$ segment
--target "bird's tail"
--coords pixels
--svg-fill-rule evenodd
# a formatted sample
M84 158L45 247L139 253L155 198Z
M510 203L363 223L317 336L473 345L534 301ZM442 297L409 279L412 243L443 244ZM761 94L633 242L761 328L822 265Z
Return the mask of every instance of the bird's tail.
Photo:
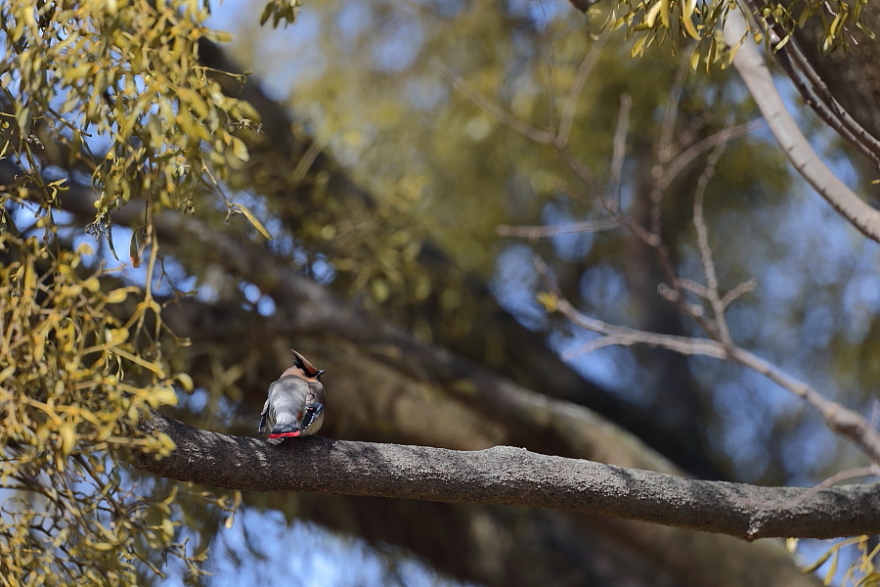
M290 416L286 413L279 414L273 427L269 436L269 439L295 437L299 437L302 431L295 416Z
M296 437L300 436L301 432L298 428L290 429L287 427L278 427L276 426L269 435L269 438L272 439Z

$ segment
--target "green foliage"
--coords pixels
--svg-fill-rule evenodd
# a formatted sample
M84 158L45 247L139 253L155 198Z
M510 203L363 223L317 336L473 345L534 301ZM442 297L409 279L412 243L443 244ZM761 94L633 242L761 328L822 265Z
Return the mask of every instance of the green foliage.
M880 573L877 568L875 559L880 552L880 546L873 542L869 536L859 536L837 541L824 553L804 569L805 574L815 572L828 562L824 575L824 585L838 584L842 587L875 587L880 584ZM789 549L793 551L798 541L791 539L788 545ZM848 565L844 567L839 566L842 560L848 561ZM845 567L842 577L838 577L839 572Z
M294 23L301 4L301 0L271 0L265 7L260 19L260 24L263 25L271 18L273 28L277 28L278 24L283 20L286 26Z
M215 73L198 64L199 41L228 38L204 26L208 5L197 1L113 1L99 2L0 2L0 158L16 170L0 189L0 419L0 576L7 585L133 585L159 575L170 557L180 559L190 580L198 580L204 555L182 538L180 502L226 509L225 499L206 494L183 496L178 486L135 481L123 466L133 450L163 456L175 448L167 436L144 436L137 427L149 410L177 403L176 384L190 391L193 383L187 374L172 374L162 352L160 307L150 291L159 258L151 216L164 207L194 213L201 191L218 189L250 158L241 135L257 117L250 105L224 95ZM134 199L146 203L145 225L134 231L131 255L135 267L145 251L149 255L146 288L123 286L103 268L87 269L83 257L92 251L71 251L59 237L54 215L72 182L45 175L49 167L88 177L97 194L93 230L104 232L111 211ZM44 236L22 238L8 209L10 203L37 209L32 230ZM239 214L268 238L268 231L246 206L224 200L229 214Z
M871 40L875 39L875 33L864 26L860 21L864 8L868 5L868 0L835 0L828 2L817 2L810 0L796 0L792 2L769 2L760 12L760 16L769 21L780 23L788 33L785 37L776 41L773 47L776 51L787 43L797 28L804 28L810 20L820 20L823 30L821 50L825 52L848 48L855 38L853 34L855 28Z
M34 237L24 240L7 234L0 236L0 251L6 261L0 270L0 472L0 489L7 490L0 504L0 574L9 585L135 585L138 564L154 568L157 557L179 556L195 574L197 561L176 538L176 522L171 518L174 494L152 495L131 488L131 481L117 465L132 448L159 456L169 453L175 445L166 435L144 436L136 427L146 410L177 403L174 382L188 383L188 377L170 377L163 362L143 355L136 346L136 319L124 323L114 316L139 289L127 286L103 292L100 286L101 272L82 277L82 254L90 251L52 253L44 242Z
M18 155L27 171L19 180L22 186L32 183L44 189L44 205L52 205L58 188L43 180L39 164L73 165L90 175L101 196L96 206L98 223L104 223L109 211L138 196L156 207L191 209L193 194L207 177L225 179L229 169L237 167L249 157L243 141L234 134L238 128L251 125L255 115L250 105L225 96L209 71L197 63L199 39L224 40L224 34L208 29L203 23L209 11L198 1L174 1L120 0L103 2L5 2L0 9L0 25L3 35L4 68L0 74L0 101L5 112L0 113L0 156ZM100 155L92 155L88 139L98 137L107 142Z
M718 65L726 68L733 56L727 51L719 31L731 10L739 10L737 3L730 0L717 0L713 2L698 2L694 0L623 0L615 3L606 16L606 25L613 29L626 27L628 37L635 39L631 50L633 56L641 56L653 44L662 45L670 40L674 51L681 40L690 39L696 41L691 54L691 64L694 69L702 62L707 70ZM778 50L785 45L798 28L802 28L813 20L819 19L824 30L822 50L827 52L837 49L845 49L853 38L852 32L857 29L873 40L874 34L859 22L867 0L825 2L814 0L776 1L766 2L757 16L760 24L753 30L759 38L771 39L763 33L767 23L778 23L787 34L782 38L773 40L772 50ZM602 8L596 6L590 11L600 17Z

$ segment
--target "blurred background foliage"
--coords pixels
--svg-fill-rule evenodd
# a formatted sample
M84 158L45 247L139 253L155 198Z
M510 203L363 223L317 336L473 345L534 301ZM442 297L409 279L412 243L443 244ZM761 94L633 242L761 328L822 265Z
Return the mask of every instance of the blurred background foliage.
M211 492L141 475L125 466L129 435L138 404L167 405L166 413L195 426L250 436L267 389L295 347L328 372L329 406L324 435L475 450L502 443L587 459L616 449L579 445L576 436L524 425L481 393L487 383L465 369L429 359L436 348L533 391L595 409L692 475L766 484L812 483L864 461L798 402L759 376L725 364L641 348L606 348L563 364L556 354L574 351L592 337L543 311L534 298L542 290L530 260L537 254L549 265L565 295L583 311L609 322L670 334L700 334L656 290L664 279L654 254L624 229L528 239L498 236L499 225L556 225L608 217L595 198L610 193L633 222L648 228L666 108L677 97L671 149L679 154L731 126L753 123L754 129L728 144L706 195L706 215L722 291L753 277L760 286L730 308L733 339L836 399L869 415L874 406L880 281L875 250L802 185L761 123L746 90L731 71L718 66L690 71L693 41L683 29L634 60L627 30L602 31L625 6L599 3L585 17L563 1L382 0L297 2L16 2L1 3L0 202L3 206L1 386L2 495L0 576L18 576L23 584L61 584L90 573L94 584L202 582L241 585L282 575L325 584L431 584L461 580L490 585L624 583L652 585L751 584L742 560L726 565L721 551L702 555L710 563L676 562L659 541L640 540L611 523L547 513L345 497ZM707 154L699 151L667 184L660 205L663 238L679 276L703 282L693 223L693 194ZM850 185L868 188L848 150L781 84L812 140ZM369 327L351 316L328 317L297 288L303 278L390 327ZM510 127L514 118L539 133L556 129L574 105L566 147L538 143ZM631 99L621 174L613 173L614 148L624 95ZM585 60L596 59L575 102L568 97ZM293 27L261 25L260 19L295 13ZM398 344L387 328L413 333L413 344ZM338 573L348 560L362 556L356 572ZM158 438L147 450L169 450ZM773 572L752 561L761 578Z

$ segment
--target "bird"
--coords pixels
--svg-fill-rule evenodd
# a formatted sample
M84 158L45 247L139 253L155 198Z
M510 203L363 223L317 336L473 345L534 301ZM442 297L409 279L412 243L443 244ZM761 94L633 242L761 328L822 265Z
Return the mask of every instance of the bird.
M303 355L292 349L294 365L284 371L279 379L270 384L267 399L264 405L258 427L258 435L262 436L267 428L270 430L269 439L279 439L313 435L320 429L324 418L325 390L320 378L325 372L314 367Z

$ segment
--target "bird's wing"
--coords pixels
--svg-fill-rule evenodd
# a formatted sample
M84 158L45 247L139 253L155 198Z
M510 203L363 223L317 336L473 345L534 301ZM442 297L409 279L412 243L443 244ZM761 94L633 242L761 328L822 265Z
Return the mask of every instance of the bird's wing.
M258 436L262 436L266 428L267 423L270 418L271 405L269 399L267 399L261 412L260 415L261 416L258 427ZM274 414L272 418L274 421Z
M270 406L270 413L274 418L274 424L272 431L279 427L286 428L298 429L301 421L301 411L305 408L310 392L308 382L297 376L285 376L272 383L269 388L268 402Z

